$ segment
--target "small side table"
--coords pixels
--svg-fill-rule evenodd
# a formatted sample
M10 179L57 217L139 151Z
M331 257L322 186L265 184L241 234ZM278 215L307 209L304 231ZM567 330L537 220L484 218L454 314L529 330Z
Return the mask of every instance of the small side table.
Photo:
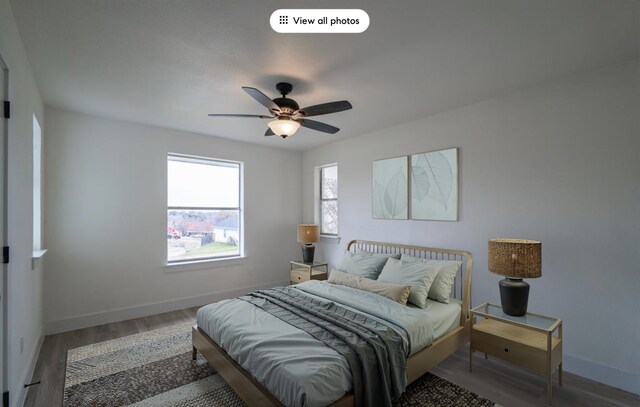
M552 391L552 375L554 370L558 368L559 385L562 386L562 320L537 314L529 313L523 316L516 317L505 314L500 306L486 303L471 309L470 368L471 372L472 368L473 351L477 351L494 356L532 370L547 376L547 390L548 402L551 403ZM481 317L482 321L476 322L477 317Z
M328 274L328 267L327 263L318 262L306 263L302 261L290 261L290 278L291 284L295 284L310 280L327 280Z

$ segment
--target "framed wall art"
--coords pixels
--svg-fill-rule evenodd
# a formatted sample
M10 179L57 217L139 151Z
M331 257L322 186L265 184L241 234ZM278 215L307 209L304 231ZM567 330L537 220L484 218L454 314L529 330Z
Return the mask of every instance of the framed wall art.
M424 220L457 221L458 215L458 147L444 150L415 154L410 156L411 170L411 219Z
M408 156L378 160L373 162L372 193L372 215L374 219L408 219Z

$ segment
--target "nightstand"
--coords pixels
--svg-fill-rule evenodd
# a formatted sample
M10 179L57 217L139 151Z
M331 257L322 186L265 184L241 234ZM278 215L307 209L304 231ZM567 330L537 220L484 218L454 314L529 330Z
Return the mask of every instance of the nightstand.
M516 317L505 314L500 306L486 303L471 309L470 372L472 368L473 351L479 351L499 358L530 369L547 376L547 396L550 404L552 395L552 373L557 367L559 374L559 385L562 386L562 323L561 319L530 313L523 316ZM479 316L482 320L476 321Z
M290 280L292 284L295 284L310 280L327 280L328 274L328 266L326 263L318 262L306 263L302 261L290 261Z

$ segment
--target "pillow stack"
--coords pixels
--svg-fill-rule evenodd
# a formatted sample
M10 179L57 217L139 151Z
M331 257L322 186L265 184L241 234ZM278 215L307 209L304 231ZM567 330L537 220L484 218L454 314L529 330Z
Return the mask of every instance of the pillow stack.
M376 281L383 268L389 259L400 259L400 254L385 254L373 253L365 251L360 251L356 253L346 252L338 266L331 271L329 278L330 283L347 286L361 290L371 292L385 297L402 304L406 304L410 291L410 286L406 285L390 284L382 282Z
M445 303L449 303L449 299L456 275L462 263L461 261L437 260L423 259L403 254L400 260L390 259L386 264L378 278L379 281L397 284L407 284L411 286L411 292L408 301L421 308L425 308L427 304L426 302L428 298Z
M461 266L461 261L423 259L403 254L381 254L362 251L356 253L346 252L340 263L330 274L329 282L347 286L378 294L402 304L409 302L421 308L426 308L428 298L444 303L448 303L457 273Z

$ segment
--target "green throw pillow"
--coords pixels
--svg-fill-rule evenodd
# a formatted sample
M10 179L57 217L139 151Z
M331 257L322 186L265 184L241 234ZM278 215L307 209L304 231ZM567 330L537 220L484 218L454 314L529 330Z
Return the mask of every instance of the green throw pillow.
M372 253L364 251L361 251L357 253L346 252L341 261L335 268L340 271L375 280L381 272L385 264L390 257L398 257L398 255L382 254Z
M433 267L437 268L438 272L428 292L428 298L444 303L448 305L455 279L462 264L462 261L452 260L439 260L423 259L407 255L403 255L401 258L404 263L418 263L427 264Z

